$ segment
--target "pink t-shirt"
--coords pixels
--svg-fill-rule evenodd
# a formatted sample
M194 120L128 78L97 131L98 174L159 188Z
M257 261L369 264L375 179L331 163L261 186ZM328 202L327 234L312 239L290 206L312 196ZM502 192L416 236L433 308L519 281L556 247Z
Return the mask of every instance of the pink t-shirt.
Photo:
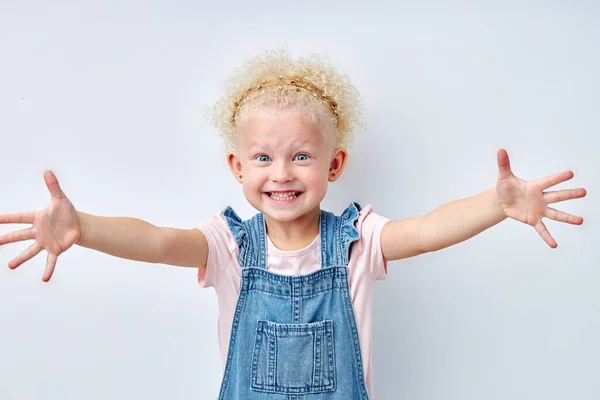
M356 226L360 234L360 239L352 244L348 268L351 297L355 313L367 388L370 398L373 399L372 356L372 297L375 281L385 279L388 267L384 261L380 245L380 235L383 227L389 220L372 212L372 207L368 205L360 211ZM219 306L218 331L220 349L224 370L227 357L233 317L239 294L241 268L238 262L239 248L231 234L224 218L219 213L198 227L207 238L209 251L207 263L207 267L198 269L198 281L202 287L215 287ZM276 248L268 237L267 260L267 269L272 272L284 275L305 275L320 269L320 238L318 234L312 243L303 249L292 251L283 251Z

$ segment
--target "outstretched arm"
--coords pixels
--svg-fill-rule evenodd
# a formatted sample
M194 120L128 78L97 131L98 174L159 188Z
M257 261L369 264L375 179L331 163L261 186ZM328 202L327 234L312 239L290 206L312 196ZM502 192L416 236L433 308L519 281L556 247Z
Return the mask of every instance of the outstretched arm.
M78 211L77 214L79 218L81 229L81 234L76 244L121 258L151 263L156 263L188 267L200 267L205 266L208 254L208 244L203 233L197 229L183 229L157 226L140 219L128 217L107 217L88 214Z
M60 187L55 175L50 171L45 171L44 178L51 196L51 201L45 208L39 211L0 215L0 224L32 224L29 228L0 235L0 245L34 239L34 243L19 255L9 262L9 268L14 269L31 259L45 249L47 255L45 272L42 279L47 282L52 276L58 256L76 244L122 258L147 262L192 267L203 267L206 263L209 248L204 234L197 229L182 229L159 227L139 219L127 217L105 217L92 215L77 211Z
M567 171L531 181L525 181L517 177L512 173L508 156L505 150L500 149L497 154L499 173L496 187L472 197L451 202L441 206L424 216L398 221L390 221L385 225L381 235L381 246L385 261L404 258L442 249L466 240L480 233L508 217L533 226L550 247L556 248L557 244L548 231L542 220L543 216L561 222L579 225L584 221L581 217L570 215L547 206L548 204L583 197L587 194L584 188L543 192L549 188L572 178L574 173Z

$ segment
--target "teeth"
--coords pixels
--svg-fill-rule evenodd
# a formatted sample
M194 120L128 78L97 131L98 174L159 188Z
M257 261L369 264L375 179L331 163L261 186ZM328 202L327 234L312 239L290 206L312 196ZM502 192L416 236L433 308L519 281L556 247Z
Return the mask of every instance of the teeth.
M297 197L296 192L287 192L285 193L271 193L269 194L271 198L278 200L288 200L293 199Z

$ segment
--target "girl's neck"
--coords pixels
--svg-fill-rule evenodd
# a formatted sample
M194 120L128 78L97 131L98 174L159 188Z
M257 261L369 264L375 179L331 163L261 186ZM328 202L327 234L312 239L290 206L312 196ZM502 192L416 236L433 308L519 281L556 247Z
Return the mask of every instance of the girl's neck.
M315 209L299 218L288 222L281 222L273 220L266 215L264 215L266 227L266 232L275 247L283 251L292 251L302 249L311 244L320 231L319 227L320 219L320 207L317 206Z

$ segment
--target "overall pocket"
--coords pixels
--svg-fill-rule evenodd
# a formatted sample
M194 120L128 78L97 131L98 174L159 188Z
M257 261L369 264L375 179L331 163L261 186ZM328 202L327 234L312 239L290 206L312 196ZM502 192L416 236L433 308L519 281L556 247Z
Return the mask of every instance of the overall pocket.
M282 324L264 320L259 320L257 324L255 343L252 358L252 366L251 389L258 391L273 393L294 393L313 394L334 391L336 383L335 376L335 363L333 333L333 322L329 320L310 323L294 324Z

